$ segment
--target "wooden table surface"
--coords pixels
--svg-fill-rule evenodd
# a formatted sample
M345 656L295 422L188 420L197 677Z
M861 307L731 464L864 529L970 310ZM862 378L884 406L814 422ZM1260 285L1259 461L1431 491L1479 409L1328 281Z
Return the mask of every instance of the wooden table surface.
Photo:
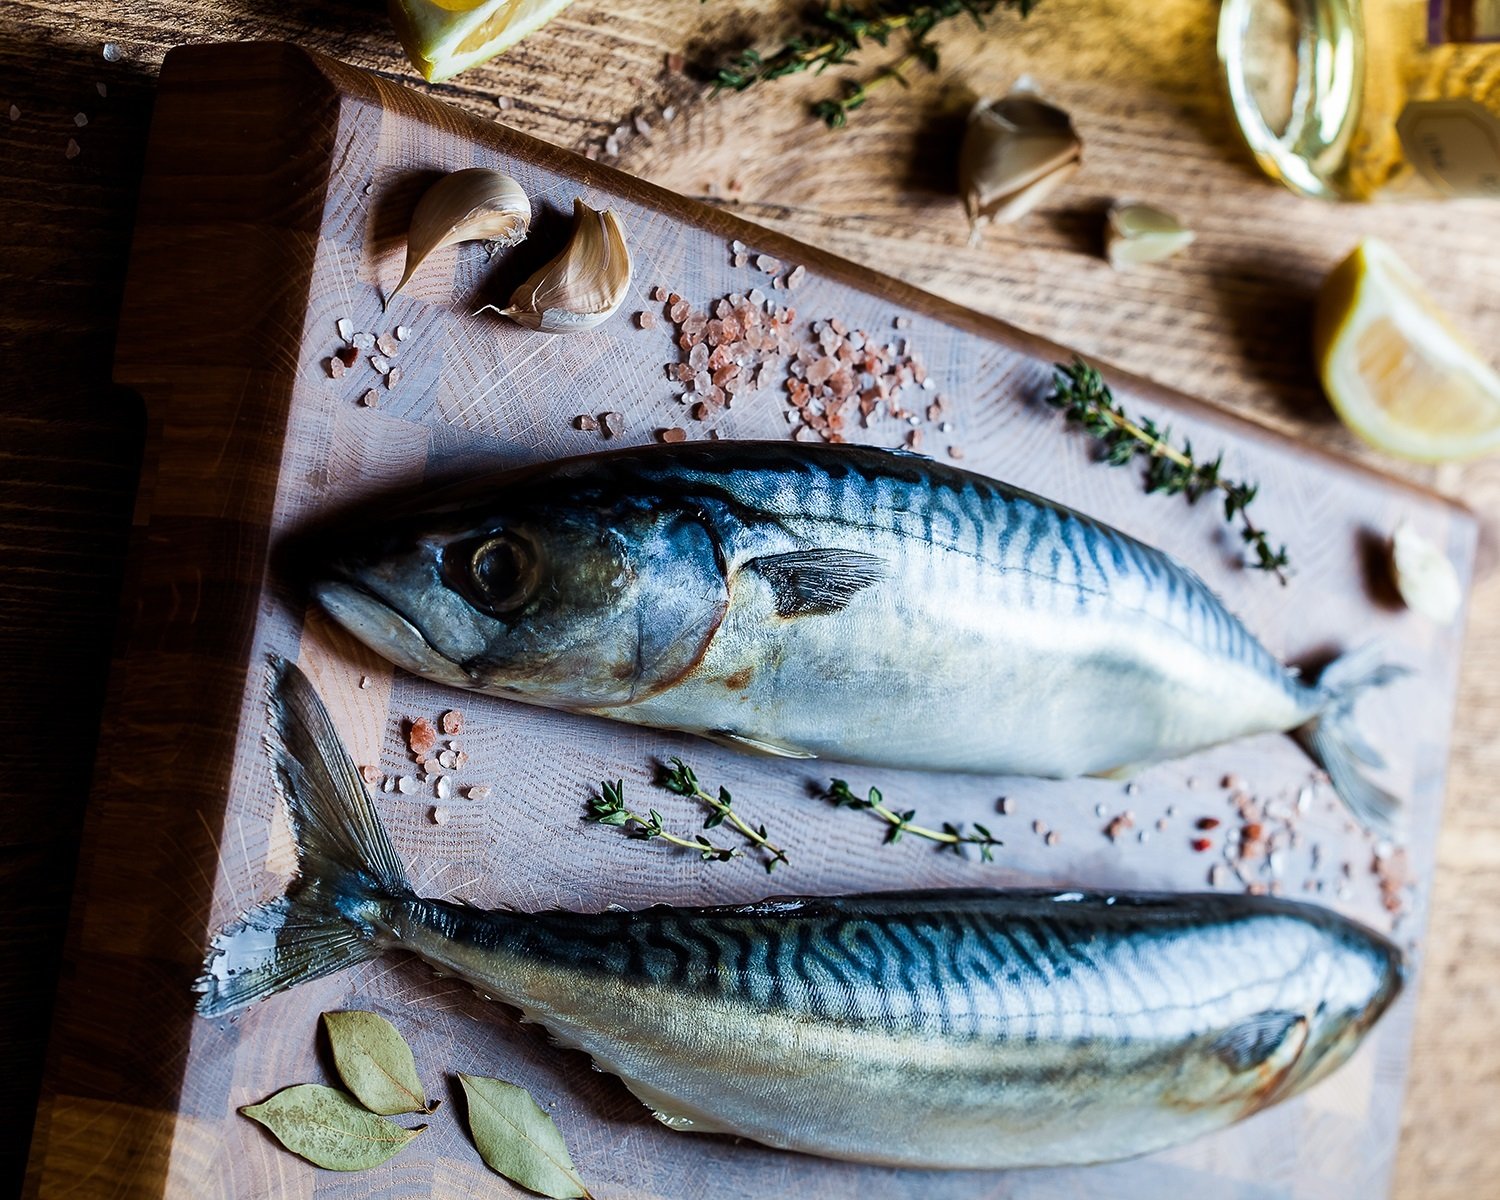
M885 90L838 133L809 121L805 105L835 88L830 78L797 77L720 98L666 62L672 52L697 63L789 24L798 5L660 0L583 0L507 56L430 90L448 101L568 147L588 150L677 191L733 206L745 216L1320 444L1393 467L1351 439L1318 395L1307 342L1317 281L1364 233L1381 235L1403 252L1481 346L1500 347L1500 206L1331 207L1297 199L1261 178L1236 144L1215 82L1210 5L1172 0L1145 8L1115 0L1043 0L1028 22L1003 16L985 33L957 24L945 34L941 69ZM156 70L166 49L185 41L284 38L413 82L378 5L342 0L279 7L177 0L41 3L13 0L0 18L0 454L0 673L5 730L0 768L0 1192L19 1177L24 1160L121 582L143 431L137 400L110 382L117 313ZM1492 1016L1500 1002L1500 803L1490 793L1500 767L1500 584L1495 577L1493 532L1500 517L1500 459L1461 467L1394 468L1465 500L1487 526L1472 613L1396 1194L1427 1197L1487 1195L1500 1162L1500 1113L1491 1103L1500 1057ZM958 128L972 95L1000 93L1024 73L1071 111L1085 144L1085 169L1038 213L971 246L950 187ZM1167 266L1117 276L1098 258L1102 210L1117 195L1171 206L1200 236L1190 252Z

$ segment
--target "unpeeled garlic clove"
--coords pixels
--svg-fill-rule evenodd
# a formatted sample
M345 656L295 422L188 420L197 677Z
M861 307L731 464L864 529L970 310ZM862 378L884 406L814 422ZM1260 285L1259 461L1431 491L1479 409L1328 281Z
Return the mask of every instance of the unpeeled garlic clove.
M1116 202L1109 210L1105 233L1106 256L1115 270L1126 270L1137 264L1160 262L1186 248L1195 239L1195 234L1186 228L1171 214L1147 204Z
M594 210L580 199L576 199L570 242L556 258L542 267L517 289L501 314L530 329L553 334L593 329L614 313L625 300L632 274L630 254L619 222L611 210Z
M508 175L490 168L469 168L450 173L434 183L422 197L414 211L409 232L405 270L391 297L403 288L429 255L441 247L463 241L492 240L504 247L515 246L527 236L532 216L531 204L520 184Z
M1462 588L1455 569L1444 553L1405 520L1394 530L1389 547L1392 580L1406 607L1442 625L1452 624L1462 605Z
M1068 180L1081 166L1082 145L1066 112L1042 100L1024 79L1002 99L977 101L970 113L959 159L959 188L972 228L983 218L1002 223L1017 221Z

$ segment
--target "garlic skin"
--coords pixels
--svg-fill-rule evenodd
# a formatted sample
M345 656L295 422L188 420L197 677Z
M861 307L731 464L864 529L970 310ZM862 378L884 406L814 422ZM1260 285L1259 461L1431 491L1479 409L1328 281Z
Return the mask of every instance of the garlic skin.
M975 236L981 218L1000 223L1014 222L1032 210L1075 174L1081 164L1082 146L1067 112L1039 98L1028 80L1022 79L1009 94L998 100L980 99L971 110L959 157L959 189Z
M1463 593L1456 571L1444 553L1404 520L1394 531L1390 545L1390 564L1392 579L1397 591L1408 608L1441 625L1451 625L1462 607Z
M532 205L519 182L499 171L485 168L471 168L449 173L432 185L417 204L409 229L405 272L386 303L406 285L428 256L443 246L471 240L492 240L504 247L512 247L526 238L532 218Z
M1118 271L1128 270L1134 265L1160 262L1180 252L1195 240L1194 232L1184 227L1172 214L1148 204L1115 202L1109 210L1105 231L1105 251L1110 265Z
M546 333L566 333L593 329L614 314L625 300L632 277L631 256L618 220L612 211L593 209L577 198L569 242L558 256L538 270L515 291L508 307L500 310L501 314L530 329Z

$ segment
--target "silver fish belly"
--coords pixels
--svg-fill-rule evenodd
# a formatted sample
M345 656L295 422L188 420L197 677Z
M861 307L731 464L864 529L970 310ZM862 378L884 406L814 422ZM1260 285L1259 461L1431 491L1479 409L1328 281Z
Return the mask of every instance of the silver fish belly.
M622 1080L670 1128L731 1133L790 1150L891 1165L963 1168L1082 1164L1146 1153L1221 1128L1313 1084L1346 1060L1401 990L1402 955L1382 937L1325 909L1266 897L981 890L773 899L745 906L572 913L485 911L417 896L327 712L300 671L280 663L272 696L273 756L296 839L300 874L291 889L215 935L199 985L199 1012L211 1017L393 949L406 950L515 1008Z
M1354 698L1395 674L1358 656L1336 663L1315 686L1281 665L1191 572L1162 553L1082 514L980 476L918 458L862 448L713 442L698 446L651 447L549 464L475 481L336 541L313 589L334 616L382 653L430 678L539 704L702 735L768 753L917 768L1062 777L1123 771L1259 732L1292 731L1332 775L1337 789L1364 820L1384 823L1396 802L1362 778L1352 760L1372 758L1351 724Z

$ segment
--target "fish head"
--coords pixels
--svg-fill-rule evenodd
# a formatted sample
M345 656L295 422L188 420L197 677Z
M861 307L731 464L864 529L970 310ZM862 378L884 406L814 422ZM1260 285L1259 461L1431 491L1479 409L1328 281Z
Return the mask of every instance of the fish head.
M1328 929L1327 978L1309 1012L1307 1043L1277 1090L1277 1097L1303 1091L1334 1071L1352 1056L1374 1025L1399 996L1405 984L1405 963L1401 951L1384 936L1360 925L1344 922Z
M1328 911L1290 904L1282 913L1269 916L1271 921L1291 920L1289 934L1301 940L1306 952L1302 965L1281 983L1276 1000L1263 1010L1245 1014L1229 1026L1208 1030L1191 1047L1189 1062L1168 1091L1169 1099L1186 1109L1229 1111L1239 1118L1301 1092L1327 1076L1347 1060L1402 990L1404 971L1401 952L1381 935ZM1268 927L1262 936L1273 939L1281 935Z
M371 648L409 671L436 681L562 709L586 710L623 704L667 686L697 663L727 609L727 585L714 538L704 517L689 505L655 499L570 493L550 498L546 487L528 488L524 478L471 498L461 496L413 511L398 511L324 537L311 569L313 594L332 617Z

